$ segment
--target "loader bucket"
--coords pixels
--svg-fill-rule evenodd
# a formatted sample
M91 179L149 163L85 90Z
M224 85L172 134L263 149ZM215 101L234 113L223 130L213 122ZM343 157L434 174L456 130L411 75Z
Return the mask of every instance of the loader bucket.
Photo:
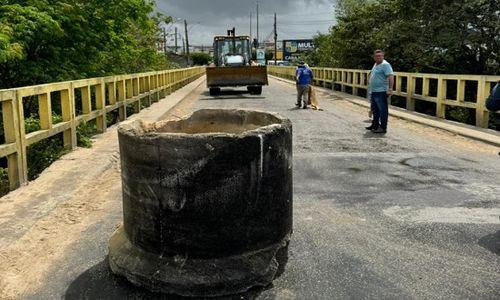
M256 86L268 85L267 70L266 66L243 66L239 67L206 67L207 82L207 86L212 88L217 87Z

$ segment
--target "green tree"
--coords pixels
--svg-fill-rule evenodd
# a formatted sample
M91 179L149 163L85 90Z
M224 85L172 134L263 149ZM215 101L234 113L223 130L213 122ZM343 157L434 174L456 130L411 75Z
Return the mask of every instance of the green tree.
M146 0L114 0L108 1L88 0L0 0L0 75L0 88L5 88L66 80L144 71L165 68L169 66L165 57L157 52L156 45L159 38L159 25L163 22L169 22L170 18L162 15L154 14L154 1Z
M499 56L500 44L500 3L494 0L445 0L441 1L419 0L340 0L337 8L338 24L332 27L328 34L317 36L315 41L318 48L311 58L319 65L352 68L370 68L372 63L370 55L374 49L380 48L386 50L387 55L397 70L402 71L445 73L500 74Z
M207 65L213 59L211 55L207 53L200 52L196 52L191 54L191 58L194 65L203 66L203 65Z
M59 81L162 69L172 67L163 54L158 53L156 46L160 38L160 24L171 22L169 17L154 13L155 2L150 0L0 0L0 88L7 88ZM28 174L30 179L34 179L47 167L65 153L61 136L55 136L31 145L28 149ZM33 97L24 102L25 124L26 130L30 132L40 130L37 99ZM96 133L95 122L81 124L78 128L78 146L91 147L90 136ZM8 183L5 162L0 162L0 196L8 191ZM54 115L54 124L61 121L60 116ZM0 140L3 133L0 129Z

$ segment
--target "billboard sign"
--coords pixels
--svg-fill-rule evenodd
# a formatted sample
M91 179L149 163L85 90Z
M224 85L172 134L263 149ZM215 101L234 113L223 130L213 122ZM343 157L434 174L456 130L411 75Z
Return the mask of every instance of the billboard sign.
M295 60L299 59L301 54L310 51L314 50L314 42L311 38L307 40L284 40L283 43L283 59L287 61Z
M256 52L257 60L258 64L264 65L266 64L265 49L261 48L260 48L256 50L257 54Z

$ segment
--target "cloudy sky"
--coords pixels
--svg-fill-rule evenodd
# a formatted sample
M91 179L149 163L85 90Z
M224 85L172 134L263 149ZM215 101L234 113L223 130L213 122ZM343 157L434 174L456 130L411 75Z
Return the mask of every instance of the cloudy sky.
M161 12L179 20L175 25L166 27L172 34L176 25L180 31L184 29L181 19L187 19L189 26L190 44L199 45L212 45L214 35L225 35L229 28L236 27L237 34L249 34L250 28L250 13L253 13L253 36L256 35L256 0L157 0L157 9ZM273 13L278 13L278 40L289 39L302 39L311 38L316 32L327 32L329 27L335 23L334 8L335 0L259 0L260 26L259 37L262 42L273 33Z

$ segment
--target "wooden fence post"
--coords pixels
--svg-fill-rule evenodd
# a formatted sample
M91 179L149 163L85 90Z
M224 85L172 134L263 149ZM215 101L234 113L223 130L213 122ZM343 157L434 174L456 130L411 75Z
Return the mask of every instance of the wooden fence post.
M52 128L52 115L51 98L51 94L49 93L43 93L45 94L38 95L39 113L40 121L40 126L42 130L47 130Z
M414 111L415 109L415 101L413 98L414 93L415 89L415 81L416 79L412 75L408 75L407 80L407 87L406 92L407 90L406 103L406 109L410 111Z
M119 120L123 121L127 119L126 101L126 83L125 79L123 79L117 82L118 98L118 102L120 103L120 107L118 108Z
M357 87L359 84L361 74L357 72L353 72L352 89L352 94L356 96L358 95L358 87Z
M16 125L19 129L18 131L19 135L18 155L19 155L21 166L20 165L21 174L19 174L20 180L21 185L28 183L28 175L27 152L27 145L26 136L25 121L23 101L23 97L22 93L18 91L16 94L16 98L15 100L17 108L18 121Z
M91 101L91 94L90 87L91 86L87 85L84 87L80 88L81 93L82 109L82 113L84 114L88 114L92 112Z
M63 136L64 143L64 147L69 150L74 150L77 146L77 142L75 114L74 101L73 84L71 84L69 90L67 89L61 91L61 105L63 121L70 123L70 128L64 131Z
M7 156L7 168L10 190L13 190L17 188L28 180L24 176L23 164L22 157L19 130L17 124L19 124L18 107L16 104L16 99L15 95L18 93L13 92L9 100L2 99L2 107L3 125L5 140L7 144L16 144L16 152Z
M488 128L489 124L489 113L486 109L486 99L488 96L489 91L485 76L481 76L478 82L477 89L476 117L476 126L484 128Z
M438 79L437 93L436 106L436 116L444 119L446 116L446 107L445 103L447 91L446 93L447 86L446 85L446 80L442 77L444 76L439 76ZM427 88L426 89L424 88L424 92L425 96L428 96L429 92L429 83L426 83L428 84L423 86ZM426 80L424 77L424 82L428 82L428 79Z
M105 87L104 80L100 80L102 81L96 86L96 110L100 111L99 112L99 116L96 119L97 128L98 132L103 133L106 131L107 127L107 118L105 100Z

